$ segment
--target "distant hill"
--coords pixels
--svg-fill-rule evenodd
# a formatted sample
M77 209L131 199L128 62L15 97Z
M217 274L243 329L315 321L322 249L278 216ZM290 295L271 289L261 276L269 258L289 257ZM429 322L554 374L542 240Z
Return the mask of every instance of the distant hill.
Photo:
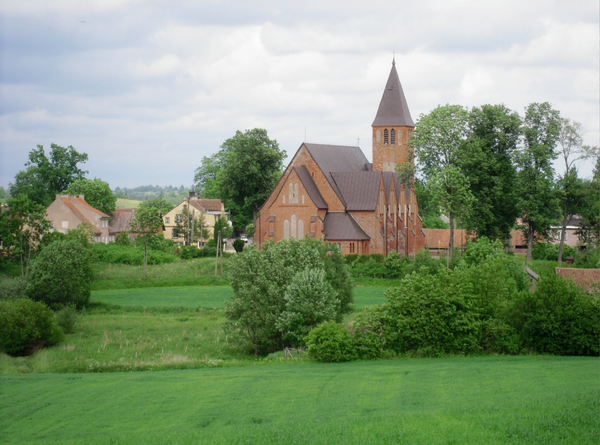
M181 202L183 198L189 196L190 187L184 187L182 184L181 187L150 185L149 185L132 188L123 187L125 188L116 187L113 191L119 200L145 201L154 199L156 198L163 199L172 204L175 205ZM127 208L137 207L137 203L134 207L133 204L129 205L124 203L123 206ZM120 207L119 202L116 207Z

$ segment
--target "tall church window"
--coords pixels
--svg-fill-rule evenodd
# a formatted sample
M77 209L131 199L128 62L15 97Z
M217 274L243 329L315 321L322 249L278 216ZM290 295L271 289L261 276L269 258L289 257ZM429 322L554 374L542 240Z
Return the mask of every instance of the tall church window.
M285 220L284 223L284 238L285 240L289 240L290 236L290 224L288 220Z
M291 218L291 227L290 234L291 238L297 239L297 220L295 215L292 215Z
M297 183L295 183L294 188L294 203L297 204L299 203L299 184Z
M283 203L285 206L286 202L285 194L283 194L282 198L283 196Z
M389 144L389 133L388 129L384 129L384 144Z
M395 145L396 143L396 134L395 129L392 129L391 132L391 145Z
M305 235L304 230L304 224L302 219L301 219L299 220L298 221L298 240L299 240L303 239Z
M293 200L294 192L293 184L290 182L288 187L289 195L289 203L292 204L294 203L294 198Z

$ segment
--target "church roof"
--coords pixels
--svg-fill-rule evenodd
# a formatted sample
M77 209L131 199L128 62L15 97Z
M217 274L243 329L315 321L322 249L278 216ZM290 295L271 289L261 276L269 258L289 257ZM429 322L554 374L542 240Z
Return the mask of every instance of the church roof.
M318 188L308 170L303 164L301 167L293 167L300 179L310 198L318 209L328 209L328 205L321 194Z
M333 172L332 176L343 198L347 211L371 211L376 208L382 172L374 171L364 171L362 172Z
M370 238L348 212L330 212L325 216L324 225L325 240L369 240Z
M338 172L356 172L367 171L371 169L370 164L359 146L347 146L303 143L327 179L331 186L343 202L344 200L343 196L333 178L331 173Z
M379 107L377 114L372 126L405 126L414 127L414 123L411 117L407 102L397 72L394 60L392 67Z

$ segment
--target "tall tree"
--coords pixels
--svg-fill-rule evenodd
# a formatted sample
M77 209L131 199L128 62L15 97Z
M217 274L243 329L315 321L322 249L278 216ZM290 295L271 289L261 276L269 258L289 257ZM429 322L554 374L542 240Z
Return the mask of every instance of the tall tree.
M249 223L254 221L259 208L267 198L281 175L283 170L283 161L286 155L285 151L280 149L277 141L269 139L266 130L257 128L243 132L237 131L234 137L228 139L223 143L219 152L208 158L204 158L201 166L197 169L195 178L196 186L204 198L221 198L232 213L232 220L238 230L242 230Z
M595 161L595 167L593 173L593 177L589 184L584 189L584 194L582 202L579 208L579 213L582 217L581 226L578 232L578 236L588 245L594 242L600 242L600 156L596 156Z
M560 118L560 130L558 140L558 148L559 156L564 163L565 170L558 182L562 211L562 221L559 236L560 242L559 246L558 263L560 265L562 261L563 249L567 224L569 225L573 217L578 211L586 195L586 188L592 186L592 181L583 182L578 176L575 162L589 158L598 157L598 147L583 146L582 127L581 123L564 118Z
M158 234L163 224L161 213L157 208L142 202L135 211L135 218L130 222L131 232L135 233L138 239L142 240L142 244L144 253L144 280L147 275L148 251L149 245L153 237Z
M560 132L560 116L558 111L553 109L549 103L532 103L526 107L523 122L523 147L516 157L518 170L517 175L519 198L519 210L527 240L527 254L526 261L530 262L532 258L532 249L535 236L547 237L550 231L551 225L556 222L558 203L556 194L553 188L553 180L554 176L553 161L557 157L556 146Z
M3 227L0 227L0 232L2 248L8 255L15 254L19 257L21 268L21 275L27 280L31 260L33 252L39 244L43 235L49 231L51 226L51 222L45 219L46 209L44 206L33 201L23 194L17 197L13 197L7 201L8 209L0 220Z
M72 195L83 195L86 202L93 207L111 216L116 208L116 203L117 199L107 183L98 178L92 180L84 178L76 179L76 180L68 186L64 193Z
M450 262L454 245L454 229L457 217L465 218L469 211L472 198L466 178L460 171L460 162L468 137L468 110L458 105L439 106L427 115L421 114L416 126L412 142L418 162L418 167L426 182L439 203L440 208L448 215L450 231L448 262Z
M55 199L55 195L64 191L73 182L77 179L83 178L87 172L80 169L77 164L87 162L88 154L78 152L71 146L65 148L52 143L48 158L45 152L43 146L39 145L29 153L29 161L25 164L28 168L17 173L14 183L10 184L10 194L15 197L24 194L35 202L47 207Z
M460 160L461 168L468 180L470 190L474 199L469 218L465 221L467 230L476 232L478 237L484 236L490 239L508 240L518 214L516 189L516 167L513 162L513 156L516 151L521 131L521 120L518 114L501 105L485 105L471 109L469 116L469 141Z

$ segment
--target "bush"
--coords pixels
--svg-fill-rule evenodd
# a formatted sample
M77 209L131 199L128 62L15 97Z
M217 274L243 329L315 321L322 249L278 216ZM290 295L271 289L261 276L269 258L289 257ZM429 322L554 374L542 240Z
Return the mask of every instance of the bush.
M407 257L402 257L399 253L393 252L385 258L384 263L385 277L390 279L397 278L401 278L410 261Z
M26 297L26 288L27 284L25 280L21 277L11 277L4 275L0 275L0 300L9 300L18 298L22 298Z
M245 245L245 242L242 240L238 238L239 239L234 240L233 245L234 248L237 253L242 253Z
M0 351L13 356L30 354L46 346L50 346L59 343L65 337L58 324L52 311L43 304L27 299L17 299L8 301L0 301Z
M51 308L57 310L69 305L73 305L80 308L88 304L91 292L91 282L93 278L93 271L91 265L89 252L78 241L65 241L63 242L56 242L48 246L34 259L31 270L29 283L27 287L27 294L31 299L43 302Z
M545 243L538 243L534 245L532 251L532 258L538 260L545 260L558 261L559 244ZM564 244L563 247L563 261L568 256L575 257L577 253L576 249L571 246Z
M311 330L306 340L308 355L315 360L326 362L341 362L354 360L356 356L353 339L349 330L340 324L333 321L329 321L322 324Z
M95 261L112 264L143 265L143 252L142 248L129 245L119 245L115 243L104 244L102 243L96 243L91 247L92 256ZM177 262L178 258L174 253L161 250L148 249L148 264L152 265ZM173 249L172 245L169 249Z
M77 324L78 314L75 308L71 306L66 306L55 314L57 322L64 332L65 333L74 333Z
M390 329L389 339L391 347L399 353L418 354L437 356L450 353L471 353L478 350L479 325L478 315L473 309L473 300L472 287L465 272L458 268L445 274L431 275L426 267L422 267L419 271L404 278L400 288L387 291Z
M339 301L336 297L337 293L327 281L324 270L320 269L305 269L295 275L285 292L285 309L281 314L277 322L278 329L283 333L285 341L289 341L294 346L302 346L307 335L313 327L325 321L334 319L339 312Z
M390 356L390 351L385 349L389 323L387 321L386 305L381 305L366 308L355 317L352 332L355 351L358 358L363 359L375 359Z
M521 341L525 347L539 353L547 353L561 355L599 355L600 315L600 296L596 294L589 295L582 290L577 288L572 282L557 275L548 275L539 280L535 293L525 292L519 293L519 298L511 309L509 319L510 323L520 335Z

